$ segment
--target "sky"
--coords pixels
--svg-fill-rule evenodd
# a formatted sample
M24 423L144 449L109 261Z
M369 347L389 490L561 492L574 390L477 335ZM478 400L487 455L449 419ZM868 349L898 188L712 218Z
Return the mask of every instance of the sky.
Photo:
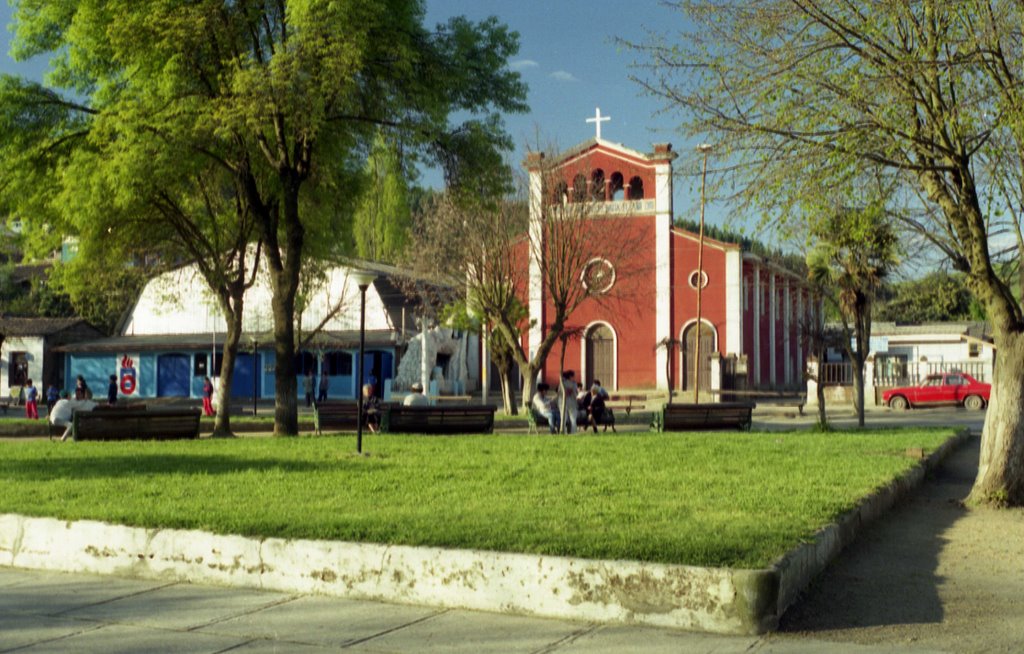
M700 206L699 156L695 150L701 139L686 138L679 128L679 117L673 112L665 112L664 101L645 96L637 84L629 80L632 65L639 55L615 44L615 37L642 42L648 39L648 31L676 35L686 28L683 16L653 0L636 0L630 3L601 0L426 0L426 26L432 26L461 14L476 22L493 15L520 35L520 53L509 61L528 86L529 113L505 116L506 127L517 149L509 158L518 167L529 144L554 144L564 150L595 136L594 124L585 122L597 109L611 120L602 123L602 138L644 152L651 152L653 143L669 142L680 156L675 160L674 208L676 217L698 218ZM6 29L0 31L0 72L40 79L45 71L46 61L14 62L9 56L10 32ZM707 204L707 222L723 225L729 207ZM428 171L421 181L430 186L441 186L440 174ZM8 26L12 9L0 0L0 23ZM729 225L737 228L757 221L749 218Z

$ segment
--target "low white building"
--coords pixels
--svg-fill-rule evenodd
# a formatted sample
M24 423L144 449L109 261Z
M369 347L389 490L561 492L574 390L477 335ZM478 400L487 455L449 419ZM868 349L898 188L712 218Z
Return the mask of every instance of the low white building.
M4 397L19 396L27 380L32 379L42 398L48 385L53 384L59 389L73 387L73 383L69 385L65 372L64 355L57 350L64 345L84 340L95 340L104 334L81 318L56 318L6 317L0 319L0 332L5 336L0 350L0 394Z
M393 267L367 262L355 262L350 266L338 266L326 270L319 282L301 291L296 319L298 390L303 393L303 376L312 371L318 386L322 375L328 377L330 399L357 397L360 293L349 272L364 270L378 275L366 291L364 379L375 382L378 393L385 396L392 390L403 390L422 378L433 382L437 392L472 392L477 387L479 364L476 337L439 326L428 317L434 313L423 297L437 297L442 289L414 280L409 273ZM209 290L195 268L190 266L161 275L147 284L117 337L66 346L68 378L81 374L91 386L105 389L110 374L118 374L123 397L200 397L204 376L218 377L226 324ZM269 277L262 271L245 298L242 339L232 382L233 398L273 398L275 359ZM424 322L427 326L426 351L421 346ZM407 354L416 361L403 361Z
M982 381L991 382L995 349L984 322L955 322L908 324L900 324L889 322L875 322L872 326L872 353L874 360L874 377L878 386L898 385L915 382L930 373L956 369L971 375Z

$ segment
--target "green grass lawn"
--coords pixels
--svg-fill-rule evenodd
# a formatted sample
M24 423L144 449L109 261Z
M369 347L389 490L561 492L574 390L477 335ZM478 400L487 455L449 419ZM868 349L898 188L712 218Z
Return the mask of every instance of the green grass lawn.
M444 437L366 435L367 457L354 455L355 436L148 442L0 442L0 513L100 520L137 526L203 529L221 533L458 547L600 558L633 559L697 565L763 567L914 463L903 454L908 446L935 450L953 431L897 430L873 432L712 434L640 434L533 437L504 435Z

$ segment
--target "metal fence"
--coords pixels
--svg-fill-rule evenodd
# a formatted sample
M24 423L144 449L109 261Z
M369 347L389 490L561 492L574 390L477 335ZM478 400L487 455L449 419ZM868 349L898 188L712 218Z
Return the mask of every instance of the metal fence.
M875 366L874 375L875 386L903 386L920 384L928 375L955 372L965 373L982 382L990 382L989 375L990 367L987 362L975 360L939 362L908 362L889 360Z
M824 363L820 365L819 378L819 383L825 386L844 386L853 384L853 368L851 363L847 362L839 363Z
M891 359L875 362L873 380L876 387L908 386L920 384L928 375L952 372L963 372L982 382L990 382L990 365L986 362L977 360L933 362L912 362ZM851 362L825 363L820 366L820 382L825 386L849 386L853 384L853 368Z

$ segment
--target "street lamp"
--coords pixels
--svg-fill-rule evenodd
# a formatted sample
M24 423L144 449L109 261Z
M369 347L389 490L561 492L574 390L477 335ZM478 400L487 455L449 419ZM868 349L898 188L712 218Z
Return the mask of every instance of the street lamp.
M353 271L348 275L356 284L360 291L360 332L358 366L358 384L357 388L358 406L357 437L357 452L362 454L363 414L364 403L363 396L364 370L365 328L366 291L377 276L375 273L367 271Z
M704 284L703 263L704 233L705 199L705 190L708 155L714 146L705 143L697 146L697 151L703 153L703 160L699 233L697 281L696 286L697 293L695 346L694 359L694 404L699 403L699 379L701 334L702 328L701 321L702 317L701 312L702 289Z

